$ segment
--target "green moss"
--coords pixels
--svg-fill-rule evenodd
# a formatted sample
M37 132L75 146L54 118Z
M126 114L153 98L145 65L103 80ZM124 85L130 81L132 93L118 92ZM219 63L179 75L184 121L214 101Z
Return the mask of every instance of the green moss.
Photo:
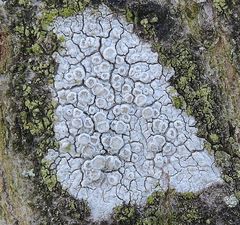
M134 224L134 223L136 220L137 215L137 211L135 207L127 205L122 205L124 206L119 206L114 209L114 219L120 224Z
M134 20L134 13L128 8L126 8L126 10L125 15L128 22L133 22Z
M44 182L50 191L52 191L54 187L55 187L57 182L56 175L53 174L52 171L49 170L50 165L48 164L50 163L45 160L42 160L41 173L42 178Z
M128 224L145 225L176 225L205 224L206 220L209 219L209 215L204 212L201 212L203 205L199 202L198 195L191 192L183 193L177 193L173 190L169 190L165 192L155 192L148 197L146 206L142 210L134 206L120 206L115 209L115 217L114 217L119 224L130 225Z
M43 53L41 46L37 43L35 43L31 48L30 50L35 54L39 54Z
M32 91L31 86L24 84L23 87L23 93L24 91L23 95L25 96L29 96L27 95L31 94L31 89Z
M217 11L221 13L225 11L228 7L226 1L227 0L213 0L214 7L218 10Z
M196 198L196 194L195 194L192 192L184 192L186 193L182 193L181 196L184 200L191 200Z
M44 12L42 17L41 20L41 26L43 30L47 30L49 25L51 24L58 15L58 10L56 9L52 9L52 10Z
M18 4L21 5L25 6L30 5L31 1L29 0L18 0Z
M154 199L153 195L150 195L147 199L147 204L151 205L154 204Z
M215 144L219 142L219 140L220 140L218 135L216 134L210 134L210 140Z
M235 194L235 195L238 200L240 200L240 191L237 191Z
M183 106L185 105L184 99L180 96L174 96L172 97L173 103L173 104L175 107L180 109L184 107Z
M231 156L230 155L223 151L218 151L215 153L215 157L217 164L223 168L226 167L230 167L231 163L230 158L231 160Z
M150 19L150 23L157 23L158 22L158 18L159 17L155 16Z
M86 0L80 1L74 0L76 1L71 1L71 3L69 4L67 3L63 4L63 7L59 8L46 9L43 14L42 18L40 19L41 23L41 26L43 30L47 30L50 24L55 20L57 16L68 17L72 16L81 11L90 3L90 0Z
M194 115L198 118L201 118L202 122L208 123L210 127L214 120L213 109L214 104L212 95L213 95L212 91L209 85L200 82L201 78L199 72L199 68L197 64L194 60L192 54L184 44L177 45L172 47L172 55L178 54L178 57L171 57L167 58L168 64L171 64L174 68L176 72L177 77L173 79L173 83L177 90L181 95L181 97L174 97L173 100L174 105L178 108L186 108L189 115ZM160 47L159 51L166 55L165 49L161 48ZM201 132L207 134L205 131Z
M212 154L213 149L212 148L212 144L210 142L206 141L204 143L204 147L208 152Z
M24 26L16 26L15 29L16 32L20 34L24 34Z
M72 16L76 13L76 9L71 7L67 8L64 8L59 11L59 15L64 16L62 17L67 17Z
M190 209L183 214L182 216L182 220L186 222L187 223L193 223L199 220L201 217L199 214L198 210L195 208L191 209Z
M141 20L140 23L142 26L147 27L147 26L149 22L147 18L145 18Z
M33 110L35 108L39 105L38 102L39 101L31 101L30 99L26 99L25 101L25 105L29 110Z

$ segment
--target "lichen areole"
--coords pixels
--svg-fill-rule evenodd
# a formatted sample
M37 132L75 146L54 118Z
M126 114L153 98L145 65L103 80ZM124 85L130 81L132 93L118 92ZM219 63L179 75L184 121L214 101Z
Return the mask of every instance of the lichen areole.
M195 120L180 109L175 109L169 89L170 85L168 81L173 74L173 70L165 68L159 63L158 54L152 51L150 44L140 39L133 31L133 25L127 23L123 17L117 16L104 5L100 5L98 9L87 8L83 13L67 18L58 17L52 25L53 31L60 37L64 36L61 50L53 54L59 66L55 78L53 88L53 97L58 103L55 112L55 122L54 126L55 138L59 143L59 149L49 149L45 159L51 162L51 168L56 171L57 179L68 192L77 199L83 199L87 201L91 209L92 217L95 220L107 219L112 212L113 208L124 203L144 204L148 196L157 190L163 191L169 188L174 188L179 192L196 192L216 182L221 182L220 173L214 163L214 159L204 148L204 140L196 136Z

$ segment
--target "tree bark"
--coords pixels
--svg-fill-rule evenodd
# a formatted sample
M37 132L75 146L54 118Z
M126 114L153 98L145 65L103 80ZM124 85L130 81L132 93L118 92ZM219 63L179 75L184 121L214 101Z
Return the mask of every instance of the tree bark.
M146 205L141 207L130 205L125 205L116 210L109 221L102 221L101 224L218 224L229 224L236 225L240 224L240 111L240 50L240 4L238 0L180 0L158 0L154 1L108 0L103 1L97 0L90 1L86 0L44 0L40 1L19 0L0 1L0 143L0 225L64 224L96 224L89 219L90 212L86 203L75 199L66 191L62 188L55 175L45 169L43 161L47 149L55 144L53 140L53 115L54 107L47 87L53 80L56 64L51 55L58 47L60 40L51 32L45 30L58 14L67 17L75 13L82 12L86 7L99 5L103 2L115 12L126 17L128 21L134 24L134 29L140 37L151 42L158 53L162 64L174 69L176 75L169 81L179 95L173 99L175 107L180 108L196 118L199 136L207 140L207 147L210 153L214 155L216 163L222 172L223 183L214 185L197 193L178 193L173 190L154 194Z

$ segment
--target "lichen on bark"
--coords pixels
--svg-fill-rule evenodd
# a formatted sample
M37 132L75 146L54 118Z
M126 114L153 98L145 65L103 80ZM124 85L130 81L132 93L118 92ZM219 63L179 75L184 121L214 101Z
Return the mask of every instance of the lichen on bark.
M177 74L172 78L171 83L180 95L174 101L176 106L195 116L198 122L199 134L208 140L209 151L215 154L216 161L223 170L225 185L212 187L200 193L195 194L189 193L180 195L173 190L164 193L156 193L150 196L144 209L129 205L117 208L113 220L121 224L238 224L239 216L239 203L232 207L230 200L239 198L240 157L239 142L239 78L239 32L239 1L170 1L121 1L107 0L103 2L120 14L124 15L135 24L135 30L146 39L152 39L164 65L172 66ZM13 154L8 153L9 158L2 158L4 169L0 168L4 173L3 177L8 179L18 174L25 184L18 183L18 187L28 183L35 187L35 191L26 191L31 206L34 210L34 222L29 219L33 214L31 210L27 211L25 217L20 216L22 209L29 204L13 200L13 196L23 196L24 191L15 186L13 194L8 184L4 193L10 193L11 211L7 204L3 204L4 214L3 223L12 224L16 221L21 224L84 224L84 215L90 215L85 203L77 201L63 191L60 184L51 178L51 173L44 170L43 158L47 149L58 145L53 141L49 141L53 134L52 126L54 105L47 90L47 85L53 83L53 75L56 70L56 66L50 56L62 40L58 40L53 33L47 32L46 27L59 15L68 17L82 10L88 5L98 5L101 1L42 1L38 3L31 1L9 0L4 6L7 13L7 21L8 31L12 36L12 43L16 43L13 49L12 64L8 71L3 72L9 76L10 90L8 97L12 102L8 116L3 117L8 131L11 135L6 138L6 131L2 138L7 140L6 144L12 143ZM6 64L6 57L0 57L0 71ZM19 156L27 164L26 168L17 160L14 154ZM9 40L4 40L3 45L8 47ZM13 167L13 161L22 166ZM24 179L22 173L31 175ZM18 212L16 216L12 217L11 212ZM8 50L0 53L8 55ZM16 168L11 174L6 172ZM20 210L18 205L23 205ZM10 181L10 187L14 181Z

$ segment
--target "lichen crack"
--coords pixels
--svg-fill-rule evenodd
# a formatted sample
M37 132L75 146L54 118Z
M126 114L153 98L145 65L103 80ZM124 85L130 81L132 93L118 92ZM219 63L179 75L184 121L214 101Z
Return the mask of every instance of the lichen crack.
M174 70L165 68L159 63L158 54L153 52L150 44L143 41L133 32L133 25L126 22L124 18L120 16L116 17L106 6L101 5L98 10L86 9L83 13L72 17L64 18L59 17L52 25L53 30L59 38L64 37L61 51L53 53L55 58L59 65L52 89L53 97L58 103L55 112L55 122L54 126L55 138L60 144L59 149L50 149L45 159L51 161L51 168L56 170L57 177L63 188L76 198L87 200L92 211L92 217L96 220L103 219L110 215L114 207L123 203L132 203L143 204L149 195L158 190L166 190L169 186L181 192L192 191L198 191L215 182L221 182L220 171L215 167L213 158L204 149L204 140L196 136L195 120L180 109L176 109L173 105L173 99L169 90L169 80Z

